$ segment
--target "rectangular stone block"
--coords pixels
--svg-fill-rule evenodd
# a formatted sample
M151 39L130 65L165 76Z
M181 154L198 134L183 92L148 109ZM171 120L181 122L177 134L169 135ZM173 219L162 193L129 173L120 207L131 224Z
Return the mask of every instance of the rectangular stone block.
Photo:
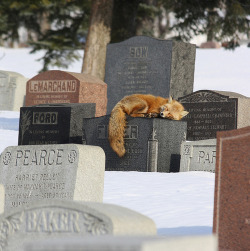
M249 250L250 216L250 205L249 201L250 187L250 160L249 156L250 146L250 126L240 129L217 133L217 148L216 165L215 188L214 211L213 232L218 235L219 251L230 250L238 251Z
M24 106L25 100L26 86L27 78L20 74L15 72L5 71L0 71L0 110L11 111L19 111L20 107Z
M185 141L186 133L186 122L182 121L176 121L158 118L137 118L127 117L127 126L125 130L125 145L126 153L121 159L110 147L108 139L108 124L110 116L109 115L96 118L83 119L83 144L100 146L104 149L106 156L106 171L137 171L148 172L146 171L170 172L179 171L180 163L180 150L181 142Z
M95 103L87 104L51 104L41 105L29 107L22 107L20 110L19 130L19 134L18 145L31 145L54 144L76 143L81 144L82 142L82 118L88 118L95 117Z
M121 100L124 96L136 93L147 94L151 94L168 98L170 94L171 96L176 99L193 92L194 73L195 57L196 49L195 45L177 41L169 40L162 40L144 36L136 36L119 43L108 44L107 49L105 71L105 81L108 86L108 101L107 114L110 114L115 104Z
M101 250L110 251L176 251L217 251L217 240L215 236L211 235L204 236L203 235L199 236L168 237L159 236L155 237L129 236L103 236L83 238L70 238L70 237L62 239L63 238L50 239L39 241L33 241L33 243L26 243L24 246L24 251L40 251L42 247L43 250L50 251L55 251L53 250L62 251L78 250L85 251L97 251Z
M14 208L39 200L50 201L55 199L85 201L102 201L103 197L104 176L105 166L105 155L103 151L100 147L92 146L86 146L74 144L59 144L57 145L49 145L15 146L7 147L2 153L0 159L0 183L4 185L5 189L5 211Z
M180 98L177 100L181 102L189 113L183 120L187 121L187 140L193 141L196 140L201 140L213 138L216 138L216 132L219 131L230 130L244 127L250 125L250 99L242 95L236 93L230 92L226 92L205 90L201 90Z
M209 139L207 140L203 140L186 142L182 142L181 147L181 158L180 171L202 171L215 172L216 154L216 139Z
M124 235L128 236L139 235L156 235L156 226L152 219L134 211L120 206L109 204L89 202L54 201L48 202L43 201L31 204L28 206L6 212L0 218L0 224L1 236L0 248L5 251L20 250L24 242L38 240L45 240L58 237L64 239L68 237L80 237L83 239L93 236L97 236Z
M40 104L55 103L96 103L96 117L106 115L107 103L107 85L101 80L97 78L90 75L81 73L67 72L56 70L44 72L35 76L28 81L26 87L26 106L32 106Z

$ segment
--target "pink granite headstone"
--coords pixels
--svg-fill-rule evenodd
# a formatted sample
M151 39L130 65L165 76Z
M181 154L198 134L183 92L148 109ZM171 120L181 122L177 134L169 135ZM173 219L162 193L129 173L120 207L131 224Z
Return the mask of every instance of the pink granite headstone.
M107 84L101 80L97 78L87 74L79 73L67 72L56 70L52 70L39 74L28 81L26 87L26 106L31 106L41 104L54 103L96 103L96 117L106 115L107 103Z
M214 216L213 227L213 232L217 234L218 238L219 251L245 251L250 250L250 126L241 129L221 132L217 132L217 144L216 167L215 190Z

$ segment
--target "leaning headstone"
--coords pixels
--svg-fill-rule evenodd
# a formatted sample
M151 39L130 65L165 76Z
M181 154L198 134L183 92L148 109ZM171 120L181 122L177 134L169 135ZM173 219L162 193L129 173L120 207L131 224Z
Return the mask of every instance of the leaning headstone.
M110 251L159 251L163 250L180 251L217 251L217 243L215 235L208 235L204 236L202 235L200 236L190 236L174 237L152 236L143 237L141 236L100 236L84 238L75 237L59 238L49 238L45 240L35 241L28 243L24 243L22 251L38 251L42 250L51 251L57 250L58 251L69 251L73 250L90 251L97 251L101 250Z
M186 142L182 142L181 147L181 156L180 171L202 171L215 172L216 154L216 139L207 139L209 140L192 141Z
M106 115L107 99L107 85L101 80L97 78L90 75L81 73L67 72L56 70L52 70L37 75L31 79L27 82L26 91L26 106L32 106L40 104L55 103L96 103L96 117Z
M149 93L158 96L169 97L170 94L176 99L193 92L194 71L196 47L192 44L171 40L162 40L144 36L136 36L119 43L108 44L107 49L105 71L105 81L108 86L108 101L107 114L109 114L117 102L125 96L137 93L147 94Z
M20 74L15 72L5 71L0 71L0 110L13 111L19 111L20 107L24 106L25 100L26 86L27 78Z
M250 126L241 129L217 133L217 150L216 165L215 188L214 213L213 232L218 235L219 250L231 250L238 251L249 250L250 244L249 240L250 226L250 200L249 202L250 187Z
M83 144L100 146L104 149L106 156L106 171L119 171L166 172L174 172L179 171L180 163L180 150L181 142L186 140L186 122L182 121L176 121L158 118L137 118L127 117L127 126L125 129L125 147L126 151L125 155L121 158L111 149L108 139L108 124L110 116L109 115L96 118L83 119Z
M53 104L41 105L29 107L22 107L20 110L19 130L19 134L18 145L32 145L55 144L75 143L82 144L82 118L88 118L95 117L95 104L89 104Z
M53 201L49 202L40 202L15 210L11 210L0 217L0 225L1 235L0 248L5 251L16 250L25 242L34 240L45 239L49 237L59 237L63 238L70 237L85 237L105 235L156 235L156 227L154 222L149 218L141 214L126 208L120 206L109 204L88 202Z
M182 119L187 121L187 140L193 141L194 140L201 140L205 139L216 138L216 132L218 131L231 130L244 127L250 125L250 98L244 96L236 93L228 92L215 91L205 90L201 90L178 99L184 106L187 111L190 113Z
M92 146L86 146L75 144L60 144L56 145L45 145L15 146L7 147L0 156L0 183L4 185L5 189L5 211L17 207L27 204L33 201L41 200L50 201L55 199L85 201L94 201L101 202L103 199L104 173L105 167L105 155L103 151L100 147Z

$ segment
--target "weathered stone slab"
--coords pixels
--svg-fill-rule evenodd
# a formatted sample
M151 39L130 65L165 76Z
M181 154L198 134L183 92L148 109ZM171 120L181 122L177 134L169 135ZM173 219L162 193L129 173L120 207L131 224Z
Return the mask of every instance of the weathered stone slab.
M96 117L106 115L107 99L107 85L101 80L97 78L90 75L81 73L67 72L57 70L53 70L38 74L27 82L26 91L26 106L32 106L40 104L55 103L96 103Z
M216 154L216 139L209 139L207 140L194 141L186 142L182 142L181 147L181 158L180 171L202 171L215 172Z
M42 249L48 251L56 250L61 251L77 250L92 251L97 251L101 250L108 251L159 251L163 250L170 251L217 251L217 241L215 236L211 235L204 236L199 236L170 237L156 236L145 237L137 236L102 236L83 238L72 238L68 237L63 239L61 238L42 240L24 244L24 251L39 251Z
M105 165L105 155L103 151L100 147L79 145L75 144L59 144L57 145L48 145L16 146L7 147L2 153L0 159L0 183L5 185L5 210L21 206L30 202L40 200L50 201L56 199L86 201L95 201L100 202L103 198L104 175Z
M108 101L107 114L110 114L115 104L125 96L137 93L147 94L149 93L158 96L169 97L170 94L176 99L193 92L194 70L196 49L195 45L171 40L162 40L144 36L136 36L119 43L108 44L107 48L105 72L105 81L108 86Z
M216 132L219 131L230 130L244 127L250 125L250 99L237 93L216 91L205 90L201 90L178 99L184 106L187 111L190 113L182 119L187 121L187 140L193 141L194 140L200 140L212 138L216 138Z
M126 208L120 206L109 204L89 202L82 202L84 203L65 201L52 201L50 202L40 202L15 210L11 210L0 217L0 229L2 234L1 237L0 247L7 251L12 250L19 250L18 248L26 241L30 241L42 239L46 239L49 237L59 237L63 238L70 237L81 237L105 235L156 235L156 227L154 222L149 218L141 214Z
M20 107L24 106L25 100L26 86L27 78L20 74L15 72L5 71L0 71L0 110L13 111L19 111Z
M82 104L78 104L53 104L41 105L29 107L23 107L20 109L19 134L18 145L31 145L54 144L76 143L81 144L82 142L82 118L88 118L95 117L95 103Z
M0 213L1 215L4 211L5 196L5 192L4 187L1 183L0 185Z
M250 217L250 205L249 201L250 187L250 160L249 156L250 146L250 126L241 129L217 133L217 147L216 166L215 189L214 212L213 231L218 235L219 250L232 250L236 251L249 250Z
M158 118L137 118L127 117L127 126L125 132L125 145L126 153L121 159L110 147L108 139L108 124L110 116L108 115L103 117L95 118L83 119L83 142L88 145L94 145L102 147L104 149L106 156L106 171L139 171L148 172L146 171L170 172L179 171L180 163L180 150L181 142L185 141L186 133L186 122L182 121L176 121Z

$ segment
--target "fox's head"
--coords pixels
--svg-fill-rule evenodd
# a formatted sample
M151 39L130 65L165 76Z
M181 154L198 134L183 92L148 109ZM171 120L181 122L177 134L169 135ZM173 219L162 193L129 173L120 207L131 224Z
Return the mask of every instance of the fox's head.
M180 120L190 112L185 111L183 105L177 101L171 98L167 99L167 103L161 106L160 112L160 116L163 118L165 118L175 120Z

